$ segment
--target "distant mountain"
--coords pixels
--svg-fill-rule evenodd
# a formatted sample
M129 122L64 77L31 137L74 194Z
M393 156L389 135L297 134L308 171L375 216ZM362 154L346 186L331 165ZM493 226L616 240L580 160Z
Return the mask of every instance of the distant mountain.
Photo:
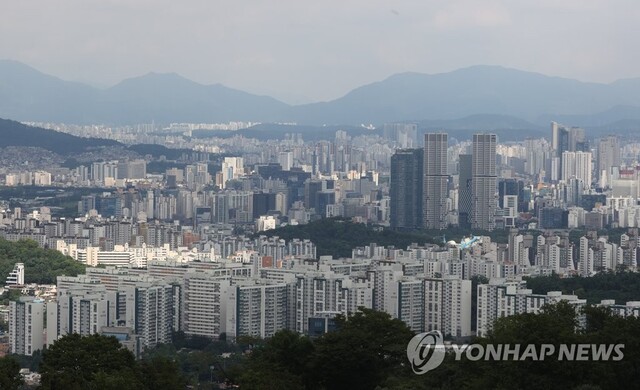
M111 88L101 89L52 77L15 61L0 61L0 116L25 121L124 124L142 123L251 121L268 122L294 122L304 125L343 125L378 124L395 121L415 121L427 124L445 120L461 129L482 127L488 129L527 129L520 121L547 128L550 120L581 126L606 126L610 123L640 118L640 79L619 80L610 84L590 83L494 66L476 66L439 74L402 73L384 80L357 88L340 98L327 102L290 106L270 97L254 95L220 85L201 85L175 74L151 74L126 80ZM467 120L483 120L478 124Z
M640 120L640 107L623 105L618 105L601 112L592 113L581 115L563 115L549 116L549 115L539 118L538 122L545 122L547 123L552 120L563 123L570 124L574 126L591 127L604 127L615 124L615 122Z
M181 122L223 122L240 120L245 121L271 121L276 119L275 114L289 106L270 97L254 95L217 84L205 86L189 80L174 73L168 74L150 73L144 76L125 80L117 85L104 91L101 96L101 102L105 109L102 112L107 122L110 118L117 118L118 123L149 123L153 120L160 123Z
M103 90L78 83L65 81L42 73L17 61L0 61L0 116L23 121L59 122L80 124L97 123L118 124L188 122L224 122L237 120L250 121L273 121L278 119L277 114L287 108L286 104L269 97L254 95L220 85L201 85L175 74L160 74L152 73L139 77L125 80L113 87Z
M320 123L379 123L391 121L449 120L479 114L494 114L511 116L533 121L543 116L552 117L556 115L583 115L603 111L618 105L640 106L640 83L637 79L621 80L611 84L588 83L494 66L476 66L445 73L432 75L415 73L405 73L392 76L385 80L360 87L333 101L293 107L289 110L292 120Z
M0 147L16 146L39 147L61 155L68 155L76 153L81 153L91 149L106 146L124 146L116 141L103 139L91 138L83 138L51 130L28 126L11 120L0 119Z
M100 90L78 83L65 81L42 73L24 64L14 61L0 61L0 117L24 121L83 123L90 120L94 107L95 96Z

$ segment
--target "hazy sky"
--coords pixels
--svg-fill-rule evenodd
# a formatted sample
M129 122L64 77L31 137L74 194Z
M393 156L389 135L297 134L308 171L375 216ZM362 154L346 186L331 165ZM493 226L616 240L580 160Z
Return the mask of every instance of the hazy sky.
M65 79L112 85L125 78L137 76L150 72L175 72L201 83L221 83L231 87L270 95L290 102L336 99L355 87L386 78L391 74L408 71L437 73L477 64L492 64L589 81L609 82L616 79L640 76L640 2L636 0L334 0L184 0L5 0L0 7L0 58L22 61L42 71Z

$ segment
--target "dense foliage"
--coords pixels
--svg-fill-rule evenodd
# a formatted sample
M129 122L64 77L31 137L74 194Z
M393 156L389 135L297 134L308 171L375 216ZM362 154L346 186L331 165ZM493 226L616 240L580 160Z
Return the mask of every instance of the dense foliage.
M195 336L186 337L183 332L175 332L171 344L162 344L150 349L145 350L142 357L142 362L152 362L158 359L175 362L188 384L202 388L203 384L214 382L224 382L231 374L226 371L231 372L244 358L242 352L246 347L242 342L228 343L222 340L218 341L213 341L207 337Z
M589 304L596 304L605 299L615 299L616 303L623 304L629 301L636 301L640 300L640 273L632 272L601 272L591 277L581 277L577 276L568 278L561 278L557 275L532 277L526 279L528 288L532 289L535 294L545 294L550 291L561 291L566 294L574 294L583 299L587 299Z
M56 250L40 248L36 242L31 240L21 240L14 243L0 238L0 280L4 281L16 263L22 262L25 266L25 283L56 284L56 277L62 275L75 276L84 272L85 266L69 257L62 254Z
M385 313L364 309L349 318L337 317L337 330L313 339L285 329L267 340L250 339L229 343L176 334L172 344L159 346L146 352L139 362L114 339L101 336L81 337L77 335L66 336L44 351L41 366L43 389L59 388L72 389L178 389L190 384L197 388L214 389L223 383L234 383L245 389L311 389L315 390L340 389L495 389L583 389L636 388L634 374L640 362L640 319L614 316L607 309L586 307L582 326L573 306L565 302L545 307L539 314L523 314L497 319L490 336L473 341L481 345L530 345L552 344L557 347L562 344L624 344L622 361L566 361L553 357L540 361L531 359L500 361L488 360L468 361L464 354L459 361L450 350L440 366L424 375L417 375L412 372L406 356L406 347L413 334L402 321L392 318Z
M586 328L577 327L577 318L574 308L565 302L547 307L539 314L524 314L501 318L495 322L493 333L487 338L478 340L481 345L518 344L524 347L532 343L538 347L542 344L553 344L558 351L560 344L624 344L622 361L600 361L586 360L582 361L560 360L556 356L541 360L526 359L522 360L494 361L490 360L469 361L463 356L460 361L456 361L453 354L449 354L442 365L429 373L413 379L407 388L422 389L566 389L624 389L637 388L637 382L631 372L636 372L640 359L640 318L624 318L612 315L606 309L590 307L585 310L586 320Z
M237 379L241 388L252 389L353 389L372 389L385 384L393 377L406 374L406 345L413 335L403 322L392 318L386 313L364 309L348 319L337 317L338 331L328 333L317 339L313 340L290 331L281 331L264 344L254 349Z
M116 338L97 335L83 337L77 334L72 334L63 337L55 342L52 346L44 351L40 368L42 389L66 389L70 390L79 389L116 389L120 390L135 389L181 389L185 387L186 383L181 375L177 366L174 362L160 357L156 357L148 361L136 361L134 355L122 346Z
M431 242L425 236L412 233L400 233L389 230L375 229L364 224L338 219L322 219L305 225L288 226L261 233L270 236L277 236L286 240L290 240L294 238L309 239L317 246L317 255L331 255L335 257L351 257L352 248L376 243L381 246L395 245L397 247L404 248L412 243L420 243Z
M180 158L183 154L191 154L193 151L190 149L170 149L165 146L157 144L135 144L127 147L128 149L137 153L143 156L146 155L150 155L156 158L163 156L168 160L176 160Z
M406 357L406 347L413 334L401 321L392 319L386 314L366 310L349 320L339 319L339 330L316 339L309 339L288 331L282 331L252 352L237 379L241 387L247 389L397 389L416 390L425 389L583 389L638 388L633 374L640 363L640 319L613 316L606 309L590 307L585 310L586 327L580 327L574 307L565 303L545 307L539 314L523 314L498 319L490 337L475 340L482 345L492 344L529 345L553 344L558 349L560 344L624 344L622 361L580 361L560 360L556 357L538 361L532 359L500 361L488 360L468 361L463 353L461 360L455 360L455 353L449 352L439 367L423 375L417 375L412 372Z
M0 389L13 390L18 390L23 383L22 377L19 372L20 370L20 364L15 360L11 357L4 357L0 359Z
M289 240L294 238L303 239L310 239L317 247L317 255L331 255L335 257L351 257L352 249L374 243L380 246L393 246L404 249L414 243L421 245L427 243L440 244L444 241L453 240L459 241L464 237L472 235L486 235L498 242L506 242L508 232L504 231L487 232L481 231L473 231L454 228L443 230L398 231L378 226L372 226L338 218L326 218L303 225L287 226L259 233L268 236L276 236Z

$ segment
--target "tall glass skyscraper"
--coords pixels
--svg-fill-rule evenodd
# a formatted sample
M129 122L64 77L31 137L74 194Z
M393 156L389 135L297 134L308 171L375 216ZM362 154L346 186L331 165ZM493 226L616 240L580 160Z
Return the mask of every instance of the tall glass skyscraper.
M390 223L393 228L409 228L413 229L422 227L423 221L422 213L423 181L423 149L399 149L391 158L390 197Z

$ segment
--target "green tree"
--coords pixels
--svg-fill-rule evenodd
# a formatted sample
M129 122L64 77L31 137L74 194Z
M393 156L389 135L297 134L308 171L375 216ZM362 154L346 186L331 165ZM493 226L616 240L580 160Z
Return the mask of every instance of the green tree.
M10 357L0 358L0 389L14 390L19 389L23 382L22 376L20 374L20 366L17 361Z
M390 314L362 308L349 318L338 316L337 321L338 331L328 333L317 339L315 351L311 360L309 373L312 377L313 381L322 388L333 389L372 389L382 385L391 377L406 375L410 371L406 362L406 348L407 344L414 334L401 320L391 318Z
M116 338L97 335L83 337L77 334L70 334L59 339L49 348L44 351L40 368L42 389L67 389L72 390L79 389L100 388L137 389L141 388L142 384L138 376L136 363L134 355L120 344Z
M254 348L244 370L238 379L242 388L259 390L266 389L299 389L305 387L305 374L309 373L308 366L309 360L313 351L313 344L310 339L295 332L287 330L283 330L278 332L265 343Z
M147 389L183 389L186 385L186 381L181 373L177 363L167 358L159 357L154 357L153 359L140 362L139 368L144 384Z

